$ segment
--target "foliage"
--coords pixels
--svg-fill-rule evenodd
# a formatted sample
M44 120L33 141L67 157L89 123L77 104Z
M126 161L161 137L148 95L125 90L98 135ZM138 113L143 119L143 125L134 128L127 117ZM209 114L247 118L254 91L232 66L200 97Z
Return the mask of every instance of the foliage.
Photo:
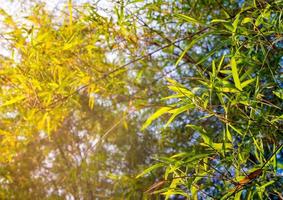
M71 3L68 10L75 10L73 16L68 13L61 12L63 18L59 21L45 9L44 4L37 4L33 9L31 15L25 17L25 21L18 23L2 9L3 21L5 28L4 37L11 55L3 57L1 61L1 163L2 179L1 198L13 198L20 199L24 196L29 199L38 198L56 198L70 196L76 198L89 198L93 200L92 195L101 193L101 188L105 189L109 186L111 191L113 186L112 182L108 183L105 179L111 172L99 174L105 168L115 162L114 158L107 163L106 150L101 150L101 154L97 157L93 155L96 149L95 142L103 137L105 130L117 116L126 115L128 111L122 108L117 109L119 99L113 98L119 95L127 99L126 81L125 70L117 68L113 62L107 58L107 53L111 53L119 35L114 24L108 19L98 14L94 7L87 5L85 7L73 8ZM99 115L96 113L103 113L107 110L114 115ZM102 162L102 166L93 166L98 162ZM133 144L140 141L133 137ZM124 123L129 129L130 121ZM132 155L123 154L126 158L128 155L132 159ZM122 100L120 107L125 106ZM96 187L98 192L91 189ZM127 166L128 170L133 166ZM116 48L120 48L119 44Z
M182 195L189 198L214 199L242 198L251 199L281 198L280 188L281 177L276 175L281 170L277 155L282 147L282 98L279 94L282 90L282 78L280 74L280 59L282 59L282 30L281 17L282 13L280 0L275 2L244 2L242 6L231 11L221 10L226 15L204 21L182 14L176 15L182 20L200 29L206 29L205 33L194 40L188 41L187 46L178 61L187 53L192 54L191 48L201 40L207 38L208 42L211 38L222 42L212 43L208 53L200 50L204 57L196 65L203 63L205 68L196 69L191 80L182 84L170 79L168 88L174 93L164 99L167 105L156 112L153 116L157 116L167 113L171 115L166 125L170 124L176 117L183 113L198 113L198 119L186 126L194 131L189 140L194 140L186 151L174 155L162 162L166 169L164 179L168 185L161 190L150 191L150 193L160 192L168 199L175 195ZM155 117L151 117L144 125L148 126Z
M278 199L282 198L282 88L282 1L247 0L243 1L217 0L201 1L167 0L125 1L109 2L109 9L100 1L84 4L74 1L65 1L63 7L50 11L44 3L36 0L20 20L1 9L1 43L6 53L1 56L0 73L1 144L0 169L0 195L2 199L193 199Z

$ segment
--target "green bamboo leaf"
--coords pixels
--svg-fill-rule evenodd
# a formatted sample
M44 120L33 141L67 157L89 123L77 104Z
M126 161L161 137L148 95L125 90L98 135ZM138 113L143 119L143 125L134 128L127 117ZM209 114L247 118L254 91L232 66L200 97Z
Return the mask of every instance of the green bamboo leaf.
M182 153L178 153L170 157L171 158L179 158L191 156L194 155L190 152L180 152Z
M283 120L283 115L279 115L281 116L276 116L275 118L271 120L272 123L282 120Z
M234 22L232 23L233 29L233 33L235 33L237 29L239 21L240 14L236 14L238 15L236 16Z
M215 87L218 91L226 93L237 93L240 91L238 89L230 87Z
M180 14L176 14L177 17L186 21L189 22L196 24L203 24L203 23L193 18L186 15Z
M177 93L178 94L189 97L193 97L194 95L191 91L183 87L177 86L168 86L169 89Z
M235 31L234 30L233 26L232 26L229 24L224 24L224 27L231 32Z
M234 200L241 200L241 197L243 190L241 190L237 192L235 196Z
M220 200L227 200L231 195L231 193L232 195L234 191L228 191L227 193L222 196Z
M243 19L241 23L241 24L252 23L253 21L253 19L249 17L247 17Z
M165 126L165 128L180 114L190 109L191 108L195 107L194 106L190 104L186 105L176 109L171 110L168 112L174 114L170 117Z
M179 161L172 163L172 165L168 166L165 171L164 175L164 179L167 180L169 175L172 174L177 171L180 167L181 164L182 166L182 162L177 162Z
M170 78L167 78L166 80L173 85L175 85L179 83L175 80Z
M230 127L239 134L242 135L244 134L238 129L230 124L229 125Z
M278 152L280 152L283 147L282 145L277 151L277 152L272 155L273 156L269 158L269 160L264 164L267 164L271 161L277 156Z
M217 67L217 71L219 72L223 63L225 56L224 54L221 58L221 59Z
M207 145L211 145L213 143L210 137L209 137L205 134L200 132L202 138L206 146Z
M226 125L226 133L225 133L227 138L231 143L232 141L232 136L230 132L227 124Z
M228 20L218 19L214 19L210 21L212 22L210 23L228 23L229 21Z
M213 55L222 48L225 44L226 43L221 43L223 44L220 44L210 51L209 53L205 54L206 55L202 57L196 64L197 65L198 65L206 61Z
M263 21L263 19L262 15L259 15L256 20L255 22L255 26L259 26Z
M203 143L200 143L200 145L208 147L218 151L219 152L223 153L224 151L224 144L222 143L215 143L210 141L210 143L205 143L207 142ZM230 150L234 148L233 147L231 143L225 143L225 148L226 150Z
M152 121L156 119L162 115L166 113L173 108L170 107L163 107L159 109L147 119L145 123L143 124L142 129L143 130L149 126L152 122Z
M238 72L237 65L236 61L234 57L232 57L231 60L230 65L231 63L232 73L232 74L236 88L237 88L241 91L242 91L242 87L240 82Z
M268 182L261 186L259 187L264 188L265 188L270 185L276 182L273 180L272 180Z
M193 155L188 156L188 159L184 160L184 163L188 164L186 163L191 163L192 161L196 161L197 162L202 159L205 158L209 157L211 154L207 154L209 153L205 154L201 154Z
M136 176L136 178L139 178L143 176L156 169L164 166L164 164L162 163L158 163L154 165L153 165L150 167L146 169L141 173Z
M194 200L198 200L198 196L197 198L198 194L197 196L198 192L198 188L192 184L190 189L191 191L192 199Z
M189 127L197 131L204 133L206 133L205 129L203 127L191 124L187 124L186 127Z
M232 73L231 70L221 70L219 71L223 74L230 75Z
M255 78L251 79L245 81L241 83L241 87L244 88L250 84L251 83L255 81Z
M203 38L212 33L208 32L206 33L205 33L201 35L200 36L195 38L192 40L191 41L189 45L187 46L179 57L175 64L175 66L177 66L189 50L199 41Z
M281 90L273 91L273 92L275 95L281 99L283 99L283 89L279 89Z

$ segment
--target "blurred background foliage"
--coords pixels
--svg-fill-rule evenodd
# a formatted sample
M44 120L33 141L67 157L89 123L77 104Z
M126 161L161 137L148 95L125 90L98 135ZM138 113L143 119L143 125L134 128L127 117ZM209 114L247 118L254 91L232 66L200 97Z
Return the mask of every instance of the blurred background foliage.
M1 32L0 83L0 143L0 199L235 199L283 199L282 188L282 77L283 66L282 49L282 1L244 0L183 0L65 1L11 1L10 6L0 9ZM18 13L10 13L15 5L19 8Z

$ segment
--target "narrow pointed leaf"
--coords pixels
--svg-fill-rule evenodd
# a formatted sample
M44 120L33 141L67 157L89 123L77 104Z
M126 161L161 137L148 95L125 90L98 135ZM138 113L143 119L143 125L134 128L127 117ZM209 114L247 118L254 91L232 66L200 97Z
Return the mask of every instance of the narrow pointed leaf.
M171 108L172 107L163 107L158 110L146 120L147 121L143 124L142 129L143 130L149 126L152 122L152 121L156 119L162 115L168 112Z
M237 88L241 91L242 91L242 87L239 79L238 70L236 61L234 57L231 58L231 64L230 62L232 70L232 74L236 88Z

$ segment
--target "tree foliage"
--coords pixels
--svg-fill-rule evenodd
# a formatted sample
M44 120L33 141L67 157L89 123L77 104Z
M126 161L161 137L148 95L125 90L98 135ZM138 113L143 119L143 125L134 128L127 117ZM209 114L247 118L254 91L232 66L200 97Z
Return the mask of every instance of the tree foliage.
M174 195L181 195L188 198L210 198L215 199L241 198L250 199L281 198L280 189L282 180L277 175L280 164L276 155L281 150L282 118L282 85L280 59L282 59L282 31L280 2L246 2L240 7L227 10L223 8L220 16L209 16L210 20L203 20L202 17L207 17L207 13L203 16L192 17L182 14L176 14L180 19L200 30L207 30L194 40L188 41L183 52L177 62L184 58L185 54L194 54L191 49L199 43L204 46L200 41L205 40L209 45L207 53L200 48L200 53L203 58L199 58L192 76L183 78L182 83L170 79L168 87L174 94L164 98L166 106L158 110L153 116L158 116L166 113L171 114L166 126L182 113L192 115L185 127L193 130L193 134L188 139L191 143L189 148L184 151L169 157L164 158L156 165L165 167L164 187L160 190L151 189L150 193L163 193L167 199ZM154 117L147 120L146 126L152 121Z
M1 179L0 196L5 199L201 199L282 199L282 95L282 1L247 0L243 1L217 0L202 1L166 0L145 1L125 1L109 2L101 1L84 4L74 1L65 1L63 7L50 11L41 1L35 1L24 16L17 18L1 8L1 42L3 50L0 67L1 151L0 164Z

